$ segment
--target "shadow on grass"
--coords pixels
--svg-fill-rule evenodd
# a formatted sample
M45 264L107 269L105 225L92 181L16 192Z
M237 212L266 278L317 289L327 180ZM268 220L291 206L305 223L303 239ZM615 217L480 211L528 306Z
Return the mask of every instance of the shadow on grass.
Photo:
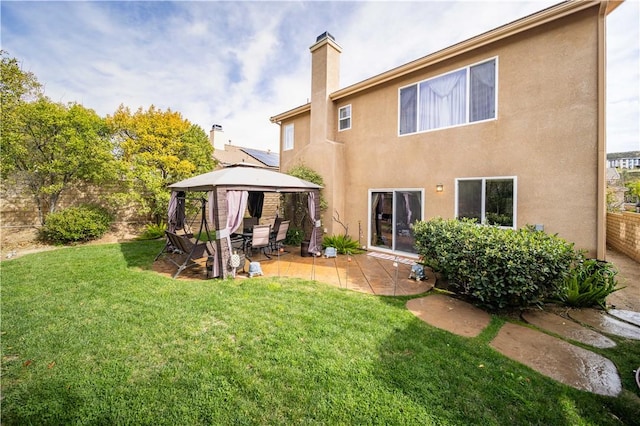
M120 248L128 267L133 268L139 268L145 270L151 270L155 258L162 249L165 243L163 239L158 240L150 240L126 242L120 244Z

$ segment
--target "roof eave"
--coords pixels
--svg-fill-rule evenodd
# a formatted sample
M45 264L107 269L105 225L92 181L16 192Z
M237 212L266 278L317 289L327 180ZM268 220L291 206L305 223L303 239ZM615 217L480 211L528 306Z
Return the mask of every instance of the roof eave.
M275 116L271 117L270 120L273 123L280 123L285 120L296 116L306 112L309 112L311 108L311 103L305 104Z
M605 15L609 13L619 5L623 0L612 1L588 0L569 0L484 33L424 57L334 92L328 95L333 102L338 100L411 73L489 44L545 24L575 13L592 7L606 5Z

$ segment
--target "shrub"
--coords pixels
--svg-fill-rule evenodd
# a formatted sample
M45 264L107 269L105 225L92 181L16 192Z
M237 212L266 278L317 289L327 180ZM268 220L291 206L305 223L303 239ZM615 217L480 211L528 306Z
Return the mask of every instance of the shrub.
M334 235L330 236L324 236L322 243L322 248L332 247L336 248L337 252L340 254L354 254L362 252L362 250L359 246L358 242L353 240L350 236L346 235Z
M470 220L451 220L435 219L427 222L418 222L413 229L416 240L416 249L423 258L426 265L431 266L442 273L459 292L471 298L481 306L491 309L500 309L512 307L525 307L541 303L556 292L557 285L565 278L577 256L571 244L556 236L549 235L529 227L518 230L506 229L490 226L481 226Z
M164 237L166 228L167 230L167 224L163 223L158 224L152 223L146 225L144 231L136 238L139 240L152 240Z
M558 289L557 300L565 305L575 307L589 307L598 305L606 310L606 296L622 288L616 288L617 284L616 276L618 272L612 264L606 262L593 259L581 259L571 271L570 275L566 277Z
M300 246L304 238L304 231L301 229L293 227L290 227L287 232L287 234L284 244L292 246Z
M90 205L83 205L83 206L68 208L59 212L52 213L47 216L45 224L40 232L41 238L48 242L56 244L66 244L78 242L88 241L99 238L107 232L113 219L110 213L101 207Z

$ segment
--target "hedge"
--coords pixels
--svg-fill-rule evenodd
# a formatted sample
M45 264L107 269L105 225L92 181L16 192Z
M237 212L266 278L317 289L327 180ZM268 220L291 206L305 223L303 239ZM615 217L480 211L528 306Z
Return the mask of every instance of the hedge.
M418 222L413 229L416 241L416 248L426 264L444 275L456 291L470 298L479 305L492 310L539 305L552 296L562 281L568 274L578 255L571 244L560 238L528 227L517 230L488 226L481 226L471 220L454 220L435 219L425 222Z

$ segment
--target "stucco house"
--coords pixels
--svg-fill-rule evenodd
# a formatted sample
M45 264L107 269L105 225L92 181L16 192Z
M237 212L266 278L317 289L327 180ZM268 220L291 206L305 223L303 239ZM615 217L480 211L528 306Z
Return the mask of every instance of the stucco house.
M604 260L606 251L605 46L606 16L619 5L619 1L567 1L347 87L339 87L340 44L328 33L322 34L311 47L311 102L271 117L280 127L280 168L285 171L298 164L305 164L323 175L328 206L321 225L328 234L341 233L343 228L332 219L338 213L352 235L369 249L411 255L414 251L410 225L417 220L434 218L475 217L481 222L516 228L531 224L575 243L576 247Z

